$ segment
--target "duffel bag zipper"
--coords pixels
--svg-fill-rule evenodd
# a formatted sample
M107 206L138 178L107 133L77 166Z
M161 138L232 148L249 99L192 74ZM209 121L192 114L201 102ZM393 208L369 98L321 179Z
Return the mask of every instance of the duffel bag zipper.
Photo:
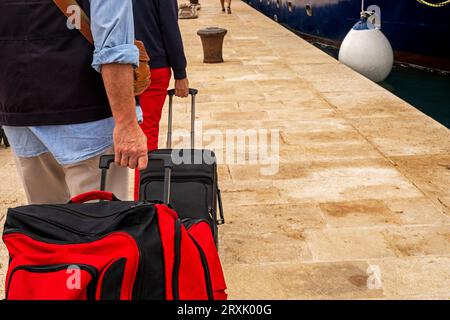
M129 212L129 210L147 205L152 205L152 203L142 201L130 206L125 209L116 212L108 215L100 216L91 215L80 211L65 207L61 205L44 205L42 206L53 208L64 211L69 213L96 219L102 219L114 216L118 216L125 213ZM15 212L21 212L16 209Z
M23 215L36 220L39 220L54 226L76 234L86 236L91 236L95 233L86 233L52 221L39 217L34 216L22 211L15 209L15 214ZM120 215L127 212L131 209L138 207L141 207L147 205L153 205L146 202L141 202L131 207L117 213L106 216L101 217L97 217L89 215L73 210L62 207L57 206L45 205L49 207L54 207L63 211L80 215L82 215L93 218L105 218L110 217L116 215ZM12 232L4 232L5 235Z
M197 219L187 218L183 218L182 221L183 225L185 226L186 230L190 230L193 227L197 225L202 222L204 222L210 225L210 221L209 221L206 219Z
M30 215L26 213L21 212L16 210L15 213L16 214L22 215L28 217L28 218L32 218L36 220L42 221L48 224L62 229L79 235L86 236L91 236L95 234L91 233L87 233L79 231L69 227L43 218L39 218L35 216ZM14 232L9 231L11 232L5 232L4 235L6 235Z
M172 276L172 286L173 298L174 300L178 300L180 299L179 294L179 272L181 260L181 228L182 224L180 219L177 219L175 223L174 249L174 262Z
M206 256L203 250L196 240L190 235L189 235L192 240L196 246L198 250L200 255L201 261L204 271L204 275L206 287L207 294L208 296L208 300L214 300L213 290L211 280L211 276Z
M184 218L182 221L186 229L189 230L193 227L197 225L202 222L203 222L207 223L211 230L214 240L216 242L216 246L218 241L217 236L218 238L217 231L217 226L211 223L213 222L206 219L200 219Z
M142 252L139 245L138 246L139 258L136 276L134 277L138 276L138 280L135 284L135 288L132 289L132 295L135 300L139 300L142 299L143 293L142 295L143 288L144 276L143 272L144 268L144 260L142 257Z
M87 300L95 300L97 286L98 276L98 270L94 267L89 265L83 264L78 264L74 263L72 264L46 265L42 265L38 266L30 265L19 266L14 269L9 277L8 286L5 293L6 300L7 300L10 288L9 289L10 284L15 272L21 270L28 271L34 273L46 273L57 272L63 270L68 269L72 266L76 266L90 274L92 279L87 288Z

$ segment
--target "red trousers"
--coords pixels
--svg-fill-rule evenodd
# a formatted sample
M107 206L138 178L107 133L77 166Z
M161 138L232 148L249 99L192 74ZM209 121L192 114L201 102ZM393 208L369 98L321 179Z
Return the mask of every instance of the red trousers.
M147 137L147 141L149 152L158 148L159 124L161 119L162 111L167 95L167 90L169 86L171 77L171 72L170 68L159 68L157 69L151 69L151 84L147 89L140 97L140 103L143 114L143 121L141 125L141 128ZM139 171L135 169L135 182L134 195L136 201L139 197Z

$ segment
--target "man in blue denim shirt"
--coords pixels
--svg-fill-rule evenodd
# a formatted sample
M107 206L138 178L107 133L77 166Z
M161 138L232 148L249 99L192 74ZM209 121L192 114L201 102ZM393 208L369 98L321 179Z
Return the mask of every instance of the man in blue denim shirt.
M81 0L80 4L90 15L95 47L93 54L92 67L101 74L110 110L100 106L95 107L102 98L96 87L83 87L82 82L91 80L77 77L79 67L73 69L73 80L65 83L61 80L48 89L58 99L59 95L72 90L74 93L65 105L60 105L57 112L41 112L42 116L36 116L37 107L22 117L20 112L12 113L7 105L14 93L13 86L6 94L6 98L0 95L0 104L6 111L0 109L0 123L4 128L16 157L17 167L30 203L61 203L80 193L98 189L100 171L98 167L99 155L116 152L116 166L111 169L107 181L107 190L115 193L119 198L126 199L128 195L128 167L142 169L147 166L147 152L146 139L136 120L133 90L133 66L137 66L139 54L134 44L134 24L131 0L89 0ZM61 47L74 54L48 54L50 48L45 48L43 56L48 55L49 61L43 60L43 64L47 63L48 77L52 77L51 67L59 69L52 78L66 75L65 64L70 65L71 61L61 61L62 56L66 59L74 59L81 53L69 51L81 49L67 47L85 45L74 29L70 35L73 43L61 43ZM45 12L51 11L54 15L51 22L64 18L61 12L55 13L53 6L45 7L45 5L55 5L49 0L41 7ZM3 3L0 10L5 9L5 19L8 12L14 15L13 7ZM42 87L31 99L40 103ZM0 22L0 39L8 35L5 30ZM11 105L25 105L26 97ZM37 30L40 37L45 31L49 34L55 30ZM4 84L2 77L11 76L0 73L0 87ZM74 110L73 105L93 105ZM39 84L44 87L52 82L42 78L44 83ZM20 87L22 79L14 79L15 85ZM32 41L33 48L39 53L40 48ZM87 75L90 71L80 71L80 76ZM60 61L61 66L49 65ZM34 60L30 56L30 63L40 63ZM14 61L15 57L9 55L8 60ZM100 96L92 99L90 94ZM30 88L29 95L33 94L33 88ZM78 99L77 95L86 96ZM33 37L27 34L27 39ZM95 78L95 74L88 77ZM0 52L2 48L0 40Z

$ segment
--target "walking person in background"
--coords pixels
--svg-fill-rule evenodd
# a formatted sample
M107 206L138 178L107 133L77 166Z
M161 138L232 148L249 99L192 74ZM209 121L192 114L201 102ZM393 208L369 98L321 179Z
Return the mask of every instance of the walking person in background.
M100 154L116 152L116 164L108 174L106 189L124 200L128 198L128 168L146 168L148 160L146 138L136 121L133 81L133 67L139 64L139 52L134 43L134 33L132 0L77 0L82 9L90 14L91 26L95 47L88 42L77 29L67 29L66 18L51 0L39 1L0 1L0 61L8 61L0 70L0 124L4 129L14 152L18 171L30 204L65 203L73 196L99 188L100 172L98 167ZM33 23L26 22L30 14L34 17Z
M233 13L231 11L231 1L233 0L220 0L222 8L222 12L224 13L227 12L229 14ZM225 9L225 2L227 2L228 5Z
M151 84L147 90L140 96L140 104L143 114L143 119L141 127L147 137L147 144L149 151L158 149L159 125L161 119L162 111L167 95L167 90L169 86L172 73L173 70L175 81L175 95L179 97L187 97L189 93L189 82L187 77L186 68L187 64L185 56L181 34L178 23L178 5L177 0L133 0L136 37L143 41L150 57L151 79ZM139 170L135 171L135 200L139 195Z

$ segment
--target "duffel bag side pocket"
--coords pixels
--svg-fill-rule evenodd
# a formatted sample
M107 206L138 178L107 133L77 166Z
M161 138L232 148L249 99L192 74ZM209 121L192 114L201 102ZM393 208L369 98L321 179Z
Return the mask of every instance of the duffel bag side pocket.
M8 275L6 285L6 300L94 300L98 275L98 271L95 267L90 265L72 263L74 264L42 265L18 265L11 270Z
M72 244L52 244L36 240L24 234L12 233L4 236L4 240L10 254L10 261L6 278L6 300L132 300L140 258L140 252L134 239L126 233L118 232L92 242Z
M177 300L177 292L174 296L174 288L178 283L173 282L175 265L175 222L178 217L174 211L164 205L156 204L158 222L159 232L160 234L164 261L165 291L166 297L165 295L166 300Z
M207 262L210 281L212 288L214 300L227 300L226 283L220 259L211 230L210 226L206 220L200 220L188 223L188 228L187 230L190 236L199 248Z
M73 263L49 265L19 265L13 268L7 279L6 300L120 300L125 269L127 260L124 258L117 258L110 262L106 267L99 271L95 266L91 265Z
M119 258L112 261L102 272L99 277L96 293L96 300L120 300L121 298L122 287L124 276L127 259L125 258Z
M166 299L171 300L207 300L213 296L211 287L206 279L209 278L208 264L202 256L201 252L189 235L175 212L166 206L162 205L157 205L158 219L159 228L163 249L165 265Z

